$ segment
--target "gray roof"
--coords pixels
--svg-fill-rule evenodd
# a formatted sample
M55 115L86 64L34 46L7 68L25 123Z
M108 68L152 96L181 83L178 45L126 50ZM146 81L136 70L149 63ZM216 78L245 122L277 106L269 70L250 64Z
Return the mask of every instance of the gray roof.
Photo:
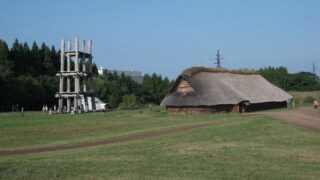
M138 71L133 71L135 70L130 71L116 70L111 70L107 69L109 70L105 70L111 73L112 73L116 72L118 75L122 75L120 74L124 73L124 75L132 77L137 76L142 76L142 72Z
M139 84L142 84L143 82L143 77L142 72L138 71L132 71L134 70L130 71L114 70L109 70L105 69L104 71L106 71L112 73L116 72L119 75L123 74L122 73L126 76L132 77L131 78L132 80Z
M251 103L278 102L282 102L292 98L292 96L283 90L270 83L259 74L245 74L230 72L209 72L206 71L202 72L198 72L195 74L181 74L177 79L174 85L167 96L166 96L160 105L173 106L205 106L229 104L239 104L240 102L247 101ZM175 91L181 80L185 80L192 86L196 93L180 94Z

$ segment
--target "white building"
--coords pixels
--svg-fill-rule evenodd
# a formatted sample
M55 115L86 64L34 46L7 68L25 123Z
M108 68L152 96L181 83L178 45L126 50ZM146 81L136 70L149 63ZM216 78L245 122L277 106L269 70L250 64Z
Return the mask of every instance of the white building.
M133 69L130 71L115 70L103 69L103 67L100 67L98 70L98 74L101 75L102 75L108 71L108 72L112 73L116 72L119 76L120 75L123 73L123 74L132 78L132 80L139 84L142 84L143 80L143 76L142 72L138 71L136 71Z
M103 111L107 109L105 109L106 107L106 103L105 103L97 97L87 97L88 101L88 110L91 111ZM85 103L85 99L83 95L80 95L80 106L84 107ZM95 99L92 99L93 98Z

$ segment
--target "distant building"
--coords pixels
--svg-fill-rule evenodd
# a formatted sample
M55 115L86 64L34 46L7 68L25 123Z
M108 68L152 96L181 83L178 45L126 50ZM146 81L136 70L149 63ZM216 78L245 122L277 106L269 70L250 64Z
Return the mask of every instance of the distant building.
M122 73L127 76L131 77L133 81L137 82L138 84L142 84L143 80L143 77L142 72L133 70L129 71L115 70L103 69L103 67L100 67L98 70L98 74L101 75L105 74L107 72L113 73L115 72L119 75L123 74Z
M103 75L104 74L104 70L103 67L101 67L98 69L98 73L99 75Z

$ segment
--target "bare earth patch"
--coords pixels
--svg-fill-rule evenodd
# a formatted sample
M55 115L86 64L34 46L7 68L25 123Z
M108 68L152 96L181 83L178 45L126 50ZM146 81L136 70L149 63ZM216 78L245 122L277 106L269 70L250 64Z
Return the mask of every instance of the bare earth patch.
M315 110L311 107L303 107L301 108L293 109L275 112L266 112L252 113L255 114L259 114L266 115L271 117L301 126L315 131L320 132L320 112L316 110Z

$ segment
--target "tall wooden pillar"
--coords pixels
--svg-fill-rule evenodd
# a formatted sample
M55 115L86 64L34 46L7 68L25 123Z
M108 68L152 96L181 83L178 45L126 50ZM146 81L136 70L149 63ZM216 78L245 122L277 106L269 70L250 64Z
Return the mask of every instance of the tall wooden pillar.
M75 57L74 61L75 67L75 72L76 74L74 78L75 82L74 81L75 90L75 94L76 92L74 99L74 111L77 112L78 112L78 105L79 89L79 82L80 84L79 79L79 41L77 36L76 35L75 42Z
M62 74L64 71L64 55L65 43L64 39L61 39L61 48L60 65L60 76L59 81L60 79L59 88L59 92L60 96L59 97L59 101L58 108L59 112L63 112L63 97L61 97L61 95L64 91L64 81L63 83L64 78Z
M88 42L88 52L90 55L88 62L88 72L91 73L92 73L92 41L91 38Z

